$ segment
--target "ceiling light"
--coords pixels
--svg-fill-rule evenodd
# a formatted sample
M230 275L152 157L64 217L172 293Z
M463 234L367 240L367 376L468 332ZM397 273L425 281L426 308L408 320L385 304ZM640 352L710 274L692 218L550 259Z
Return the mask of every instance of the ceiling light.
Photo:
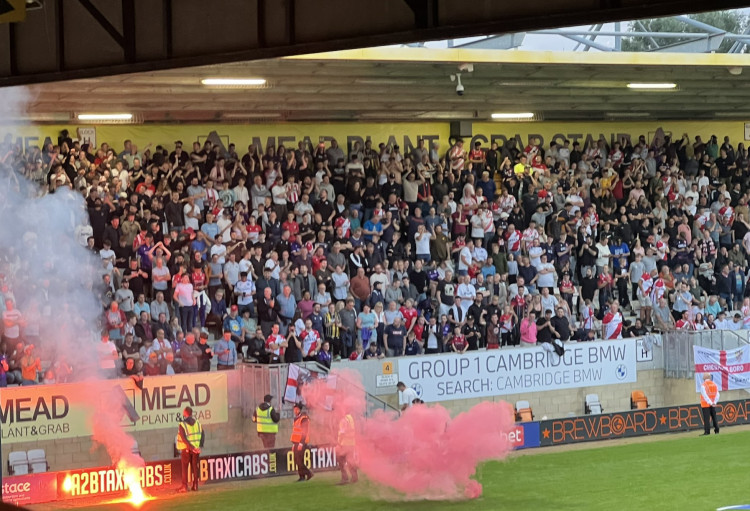
M628 118L632 118L649 117L651 113L647 112L609 112L605 115L609 117Z
M750 112L744 111L738 111L736 112L717 112L714 114L716 117L737 118L746 118L750 117Z
M396 110L394 111L370 112L365 112L357 114L357 118L372 119L411 119L415 117L416 112L410 111L400 111Z
M530 112L524 112L520 113L492 113L491 116L492 119L532 119L534 116L534 114Z
M0 115L2 115L3 119L9 122L69 122L72 116L68 113L39 113L35 112L21 113L13 113L7 114L1 111L0 110Z
M542 85L546 85L546 82L539 80L514 80L510 81L504 81L494 82L493 85L505 87L534 87Z
M248 113L234 112L222 113L222 118L231 119L258 119L273 118L277 118L281 117L281 113L277 112L270 113L256 112Z
M471 111L428 111L416 115L417 118L424 119L463 119L472 118L476 117L475 112Z
M127 113L117 113L113 114L78 114L77 116L78 120L130 120L133 118L133 114Z
M201 80L201 84L208 86L260 86L266 84L266 80L261 78L207 78Z
M412 85L417 83L417 81L412 79L379 78L362 78L358 79L354 79L354 83L358 84L369 85Z
M628 83L627 87L631 89L652 90L662 90L675 89L678 85L674 83Z

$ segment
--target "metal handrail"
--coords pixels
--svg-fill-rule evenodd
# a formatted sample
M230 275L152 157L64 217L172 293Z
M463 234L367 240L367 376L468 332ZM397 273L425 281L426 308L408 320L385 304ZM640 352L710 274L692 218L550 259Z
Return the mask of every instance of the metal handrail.
M664 372L665 378L676 378L689 379L694 378L694 358L692 349L694 345L717 350L727 350L750 344L748 338L737 331L727 330L714 330L692 331L675 330L663 333L664 361Z
M342 379L348 385L361 391L365 394L368 406L367 414L370 415L376 409L381 409L384 411L389 411L387 410L398 412L399 410L388 402L373 394L367 391L365 387L342 376L338 375L337 377ZM330 374L330 369L316 361L311 361L300 364L307 368L326 374Z

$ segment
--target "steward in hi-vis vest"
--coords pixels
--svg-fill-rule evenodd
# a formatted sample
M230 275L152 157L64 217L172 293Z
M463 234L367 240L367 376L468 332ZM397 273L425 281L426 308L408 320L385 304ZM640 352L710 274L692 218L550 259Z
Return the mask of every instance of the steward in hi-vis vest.
M271 404L273 396L269 395L264 395L264 402L259 405L254 412L252 420L256 423L257 431L265 449L273 449L275 446L276 434L278 433L280 416Z
M294 404L294 418L293 429L290 440L291 440L295 464L296 464L299 477L298 482L309 480L313 477L313 474L304 462L304 456L307 445L309 442L309 428L310 418L304 411L304 407L301 403Z
M354 417L350 414L346 414L339 422L337 453L337 458L341 473L341 478L340 485L349 483L351 475L351 482L355 484L358 480L358 475L355 462L356 435Z
M719 393L718 386L711 379L710 373L705 373L703 377L704 380L701 387L701 405L704 427L704 434L701 436L706 436L710 434L710 421L713 420L714 430L715 434L719 434L719 428L717 422L715 407L719 399Z
M192 491L198 491L199 470L198 468L199 456L204 443L204 432L201 425L193 415L192 407L186 407L183 411L183 419L178 425L178 431L176 441L176 447L181 452L182 472L182 484L179 491L184 492L188 491L188 472L192 472Z

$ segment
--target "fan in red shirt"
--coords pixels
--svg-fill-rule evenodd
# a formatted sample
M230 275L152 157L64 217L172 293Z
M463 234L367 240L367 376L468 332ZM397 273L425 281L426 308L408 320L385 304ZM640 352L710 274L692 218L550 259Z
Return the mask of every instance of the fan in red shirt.
M265 348L267 352L271 353L280 360L283 358L284 352L283 344L285 340L283 336L279 334L279 328L277 324L274 324L272 330L272 332L266 340Z
M411 299L407 299L404 306L402 306L399 310L404 319L404 323L407 330L410 330L416 319L418 315L417 310L413 307L413 303Z
M509 224L508 229L504 236L507 244L507 248L508 252L516 254L520 251L521 243L521 237L520 233L516 230L514 224Z
M459 207L456 212L452 214L453 226L452 224L453 235L457 237L466 234L467 230L468 222L468 218L466 213Z
M733 224L735 217L734 208L731 207L730 203L731 199L727 197L723 200L725 205L719 209L719 215L726 220L726 224L730 226Z
M300 339L302 343L302 349L303 357L307 358L310 357L314 357L322 343L320 335L318 331L312 328L312 322L307 319L306 328L300 335Z
M146 176L145 180L136 186L135 193L141 195L145 194L147 191L151 192L152 197L156 192L156 188L153 184L151 176Z
M675 324L675 328L679 330L695 330L695 324L691 321L690 321L688 312L687 310L683 312L681 318Z
M259 240L259 236L262 231L261 226L257 222L255 218L251 216L248 224L247 225L246 229L248 233L248 238L251 242L255 243Z
M609 311L607 312L602 320L602 335L604 339L617 339L621 338L623 319L622 315L618 309L618 302L616 301L611 304Z
M467 272L470 278L470 280L475 280L477 275L481 273L481 269L477 263L475 262L474 262L468 267Z
M334 226L337 230L340 226L342 229L342 237L349 238L351 234L351 222L347 217L343 216L339 216L334 222Z
M290 239L294 239L299 232L299 224L295 220L295 213L289 213L287 217L287 221L282 224L282 229L289 231Z
M415 333L415 338L420 342L422 341L425 328L425 320L424 316L420 316L417 321L412 331Z
M468 348L468 343L463 335L460 334L460 328L455 326L454 330L454 334L451 340L451 347L454 352L459 353L465 353Z
M314 255L312 257L312 273L314 274L320 269L322 261L326 260L323 247L319 246L316 250Z

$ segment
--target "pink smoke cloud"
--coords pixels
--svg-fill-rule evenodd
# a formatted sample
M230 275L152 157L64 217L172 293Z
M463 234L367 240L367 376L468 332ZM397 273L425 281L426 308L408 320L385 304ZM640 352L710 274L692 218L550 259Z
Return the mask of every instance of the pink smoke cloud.
M357 427L357 468L374 483L395 490L405 499L454 500L479 497L482 492L482 485L472 478L479 464L486 461L504 459L512 449L507 435L515 423L512 406L504 402L484 402L452 418L449 411L439 405L416 405L400 415L394 412L376 411L372 416L365 418L366 398L358 373L350 371L332 371L336 384L335 389L326 381L314 382L304 388L304 398L312 411L311 436L315 443L335 443L338 421L347 413L353 414Z

